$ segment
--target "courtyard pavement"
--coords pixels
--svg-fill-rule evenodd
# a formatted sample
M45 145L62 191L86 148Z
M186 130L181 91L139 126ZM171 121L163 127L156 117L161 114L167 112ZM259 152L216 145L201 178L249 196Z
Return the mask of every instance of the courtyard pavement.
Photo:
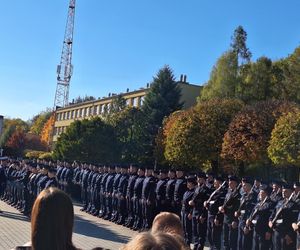
M83 249L91 249L95 247L101 247L105 249L115 250L119 249L122 245L130 240L137 233L127 228L123 227L102 219L100 219L80 211L80 206L74 204L74 209L75 215L73 241L76 247ZM28 218L24 216L16 209L8 205L4 202L0 200L0 209L4 212L0 214L0 250L7 250L24 244L30 240L30 222Z

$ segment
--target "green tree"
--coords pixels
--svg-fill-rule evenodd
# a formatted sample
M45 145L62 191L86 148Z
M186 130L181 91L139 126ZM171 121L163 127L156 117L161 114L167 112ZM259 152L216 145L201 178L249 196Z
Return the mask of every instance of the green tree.
M131 162L142 162L143 160L144 149L143 145L145 144L145 139L144 130L145 124L144 113L140 109L133 107L128 107L123 110L112 114L108 122L112 125L115 131L116 138L117 138L121 156L121 160L128 163Z
M56 146L54 150L54 157L59 159L74 160L93 162L99 163L100 162L105 163L114 161L118 161L119 157L118 147L116 147L117 143L113 127L105 123L98 117L90 120L75 121L68 127L66 132L61 135L58 140Z
M153 156L153 152L155 145L155 139L159 129L162 125L163 119L168 116L173 112L182 108L183 104L184 103L180 103L181 91L178 85L176 84L175 79L173 72L169 66L165 66L159 70L157 74L154 78L149 91L146 95L143 103L142 110L145 115L146 123L145 132L148 138L145 147L145 152L147 160L153 162L154 158Z
M300 47L297 47L293 53L286 58L274 62L273 70L275 97L278 99L288 101L292 101L300 103Z
M113 113L119 112L125 109L126 107L126 99L121 95L117 95L113 97L112 100L110 107L110 112Z
M250 51L247 47L246 43L247 39L247 34L246 32L242 26L238 26L235 30L232 38L231 47L233 51L237 56L239 60L240 64L249 63L252 55Z
M239 91L239 98L243 100L243 101L247 103L251 103L259 101L262 101L274 98L273 77L273 71L272 62L269 58L265 57L260 57L256 62L245 65L241 74L241 83Z
M204 101L207 100L217 98L236 98L239 81L238 74L238 62L236 54L232 51L227 51L219 58L211 73L210 78L206 85L204 87L201 92L200 100Z
M287 114L280 117L276 123L274 128L272 131L268 149L268 155L274 164L279 165L294 165L300 167L300 111L299 109L294 112L290 112Z

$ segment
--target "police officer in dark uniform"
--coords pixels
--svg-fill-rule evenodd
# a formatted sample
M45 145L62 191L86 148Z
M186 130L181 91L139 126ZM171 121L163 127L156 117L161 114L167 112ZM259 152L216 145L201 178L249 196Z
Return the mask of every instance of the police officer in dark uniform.
M187 190L184 194L182 199L181 214L181 221L183 226L184 232L184 236L185 242L189 247L193 240L192 217L193 207L188 203L192 200L195 190L196 185L197 187L197 179L195 175L192 175L187 178Z
M33 163L30 164L30 172L31 172L29 176L29 180L27 186L29 193L29 199L28 210L28 214L30 214L33 204L35 197L35 180L37 176L38 172L37 168L37 164L33 162Z
M133 190L133 203L134 219L134 223L132 229L134 230L138 230L141 228L142 224L143 215L142 214L142 203L141 205L142 192L143 182L145 178L145 170L143 167L139 167L138 172L138 177L135 182L135 184Z
M265 184L260 186L260 191L258 197L259 202L257 203L252 212L246 221L246 225L244 229L246 231L254 231L253 249L258 250L267 250L271 249L272 245L271 237L272 235L272 230L268 227L269 218L273 211L276 204L270 199L270 195L272 191L272 188Z
M181 216L181 209L183 196L187 189L187 184L186 179L184 175L184 171L182 169L178 168L176 171L176 180L174 188L174 195L173 202L173 206L175 209L174 213L175 212L178 216Z
M130 175L128 182L126 196L126 205L128 212L128 216L126 221L125 226L130 227L132 227L134 222L134 199L133 201L134 193L134 188L137 177L138 177L137 172L137 165L133 164L131 164L129 169Z
M275 179L272 183L272 186L273 190L270 196L270 199L277 204L279 201L283 199L282 196L282 185L281 187L282 183L280 181L276 180Z
M246 221L247 219L250 215L257 202L257 195L253 190L253 181L248 177L243 177L242 180L243 195L242 195L239 208L235 213L235 217L239 219L239 230L238 243L239 249L250 250L252 249L253 231L247 230L245 230L246 225Z
M61 183L62 182L61 177L62 172L64 168L63 168L62 164L58 159L57 162L57 174L56 172L58 183L58 187L61 189L63 189Z
M83 208L82 206L81 211L85 211L87 209L88 205L88 176L89 178L90 171L87 164L85 162L83 165L83 170L81 181L81 199L83 204Z
M282 250L280 249L289 250L296 249L296 234L292 227L292 223L297 220L299 211L299 209L297 205L293 199L293 189L292 185L286 184L282 184L282 193L283 199L277 203L275 209L269 219L269 227L274 230L273 245L273 250Z
M117 196L118 202L117 206L118 216L117 224L123 225L125 222L125 221L127 214L126 201L126 197L128 182L129 176L127 172L128 172L128 167L124 164L122 165L121 166L121 177L118 186Z
M238 187L239 181L237 177L235 176L229 176L228 180L229 182L229 186L228 191L225 198L224 204L220 207L219 208L219 212L223 213L224 215L224 223L223 227L224 241L224 249L227 250L236 250L237 248L238 232L238 220L234 215L235 211L237 211L239 207L240 203L240 195Z
M88 207L87 212L91 214L93 214L95 211L95 191L96 181L99 173L99 169L98 166L93 165L92 168L92 173L93 173L91 177L90 184L89 193L90 191L90 205Z
M167 211L166 204L166 187L168 179L167 176L168 171L166 170L160 170L159 180L157 183L155 192L156 194L156 207L157 213L164 212L162 211Z
M48 172L48 176L49 178L45 186L45 189L51 187L58 187L58 182L56 176L57 169L53 167L51 167Z
M116 174L115 171L115 166L111 165L112 166L108 166L108 176L106 180L105 187L106 206L106 212L104 217L103 218L108 220L111 219L112 213L112 200L113 188L114 178Z
M151 166L147 166L145 172L145 178L143 182L142 191L142 199L141 197L142 211L143 218L142 229L145 230L149 229L152 227L152 223L154 218L155 202L155 197L156 181L154 177L153 176L153 170Z
M100 207L99 216L100 218L105 216L106 214L106 196L105 191L106 185L106 181L109 175L108 168L109 167L105 165L104 167L103 165L103 172L100 184Z
M118 220L118 188L120 180L122 175L121 173L121 169L120 165L116 164L115 166L116 172L116 174L114 178L113 184L112 201L112 216L111 221L113 221L113 222Z
M174 169L170 169L168 174L169 180L167 181L166 188L166 210L173 213L175 212L174 193L176 181L176 172Z
M49 167L48 165L43 165L43 167L41 171L42 175L39 179L37 183L37 188L38 194L43 190L44 190L46 184L49 179L48 175Z
M102 165L98 165L97 168L96 179L93 186L93 204L91 213L95 216L97 216L99 215L100 207L100 196L101 182L103 175L103 167Z
M193 241L194 245L194 249L199 250L203 250L206 238L207 224L207 211L204 206L204 202L208 199L210 193L209 189L206 185L206 174L200 171L197 175L197 183L198 183L191 201L189 203L193 208L192 217Z
M28 215L29 213L29 191L27 185L29 181L30 172L29 168L30 168L29 162L26 162L22 172L21 173L21 178L18 180L21 185L21 192L22 200L20 206L20 212L24 214L24 215Z
M210 245L210 249L214 249L219 250L221 249L221 238L223 222L224 215L223 214L218 212L218 208L224 204L224 202L227 190L225 186L224 187L225 183L222 178L223 177L216 176L214 179L214 189L215 189L210 195L210 196L207 201L204 202L204 205L208 211L207 228L207 235L208 241Z

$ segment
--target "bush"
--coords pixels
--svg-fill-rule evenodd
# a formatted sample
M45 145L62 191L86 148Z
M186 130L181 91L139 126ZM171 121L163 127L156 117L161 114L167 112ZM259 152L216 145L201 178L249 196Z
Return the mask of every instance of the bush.
M42 151L36 151L28 150L26 151L25 152L25 157L31 159L35 159L40 158L40 156L48 152Z
M43 153L39 155L39 159L48 160L53 160L53 157L52 152L47 152Z

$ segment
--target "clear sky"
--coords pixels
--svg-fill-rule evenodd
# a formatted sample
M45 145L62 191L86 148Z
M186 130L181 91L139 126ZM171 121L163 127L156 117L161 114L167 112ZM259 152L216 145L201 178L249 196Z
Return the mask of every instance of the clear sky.
M238 25L242 25L248 34L248 44L254 60L261 56L267 56L273 59L279 59L293 52L300 42L300 0L130 0L76 0L76 10L73 55L74 72L70 87L70 100L78 96L91 95L98 97L107 96L109 92L117 93L138 89L146 85L163 65L168 64L173 70L177 78L182 74L186 74L189 82L201 85L208 80L212 67L220 55L229 48L231 35ZM68 6L68 0L0 0L0 114L13 118L18 117L26 120L48 107L53 107L56 84L56 68L60 59Z

